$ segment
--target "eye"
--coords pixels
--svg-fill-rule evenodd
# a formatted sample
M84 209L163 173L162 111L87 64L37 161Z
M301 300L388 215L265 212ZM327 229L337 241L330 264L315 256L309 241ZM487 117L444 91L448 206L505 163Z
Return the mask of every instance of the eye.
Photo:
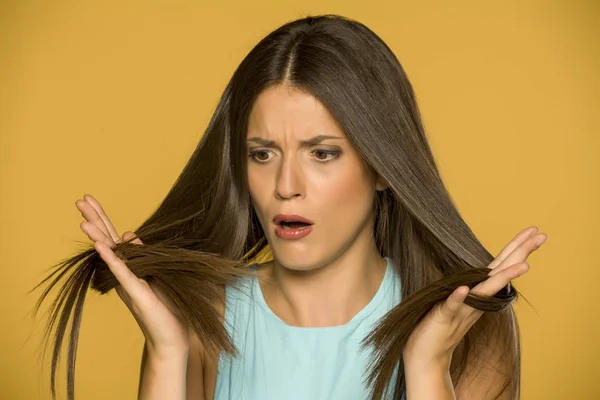
M311 155L314 155L317 160L322 163L326 163L331 161L339 157L340 153L339 151L331 150L318 149L311 151Z
M256 162L261 163L267 162L269 159L269 153L271 153L271 151L270 150L266 150L262 149L264 150L254 150L249 152L248 158L249 158Z

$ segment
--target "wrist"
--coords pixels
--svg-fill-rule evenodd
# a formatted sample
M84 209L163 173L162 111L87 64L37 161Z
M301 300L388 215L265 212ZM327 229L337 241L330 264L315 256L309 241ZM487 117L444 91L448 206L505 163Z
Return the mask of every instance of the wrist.
M447 355L435 357L422 357L418 355L411 354L410 352L403 352L403 360L405 367L410 367L411 370L422 372L432 371L440 373L441 372L449 372L452 356L453 355Z
M158 400L173 399L180 400L186 398L187 354L182 352L174 353L158 353L151 351L147 351L138 393L138 399L143 400Z
M410 359L404 361L404 368L406 383L406 398L410 400L415 399L456 400L456 397L448 365L443 362L427 362L417 359Z
M444 363L434 362L430 362L428 363L416 360L418 361L405 361L404 366L405 374L410 375L423 377L438 376L444 376L450 373L449 366Z
M180 347L174 348L175 347L165 348L156 348L149 343L147 345L147 356L149 360L156 364L176 364L184 361L187 362L189 352L189 348L184 347Z

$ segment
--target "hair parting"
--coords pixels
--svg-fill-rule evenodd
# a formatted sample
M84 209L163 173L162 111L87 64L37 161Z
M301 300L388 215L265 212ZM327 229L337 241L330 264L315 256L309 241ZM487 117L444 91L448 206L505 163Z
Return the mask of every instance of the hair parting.
M417 324L435 304L443 300L459 286L473 287L488 278L488 265L495 259L478 240L460 215L442 181L426 137L413 89L402 66L387 45L371 30L359 22L335 15L321 15L289 22L269 34L256 45L242 61L226 87L200 142L176 181L159 206L135 232L144 245L121 242L113 249L135 275L160 288L177 307L181 315L210 351L219 351L235 356L236 352L215 303L221 298L227 285L235 287L239 277L250 273L247 267L268 254L269 246L251 203L247 178L246 131L250 110L255 99L263 90L273 85L283 84L306 91L321 101L338 122L369 168L387 184L387 189L378 191L376 201L375 241L381 254L391 259L400 276L402 301L383 318L362 344L375 349L366 379L373 400L382 399L395 373L394 399L400 399L405 386L401 350ZM52 347L51 394L56 398L56 373L66 336L68 343L67 376L68 400L75 399L75 368L77 344L86 294L90 289L105 295L119 284L94 248L88 248L55 265L52 272L33 289L46 286L34 308L36 313L53 288L59 289L52 303L44 337L45 349ZM463 373L466 363L476 358L492 339L516 368L506 378L505 387L519 387L520 357L518 328L512 305L520 293L509 285L492 298L469 294L465 303L485 313L469 331L453 355L450 373L455 386Z

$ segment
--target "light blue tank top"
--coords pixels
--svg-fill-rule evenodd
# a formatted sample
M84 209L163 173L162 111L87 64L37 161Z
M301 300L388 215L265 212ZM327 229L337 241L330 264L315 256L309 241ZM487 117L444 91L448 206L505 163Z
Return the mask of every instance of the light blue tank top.
M379 319L401 301L400 278L390 259L386 257L387 266L383 281L371 301L345 325L329 327L296 327L288 325L275 315L265 302L258 280L254 277L242 277L239 288L241 292L228 286L226 293L225 326L239 353L238 357L233 358L222 355L219 360L214 400L362 400L367 398L368 393L364 382L371 349L361 350L360 342L371 330ZM389 387L394 388L395 375ZM392 391L388 390L388 398L392 398Z

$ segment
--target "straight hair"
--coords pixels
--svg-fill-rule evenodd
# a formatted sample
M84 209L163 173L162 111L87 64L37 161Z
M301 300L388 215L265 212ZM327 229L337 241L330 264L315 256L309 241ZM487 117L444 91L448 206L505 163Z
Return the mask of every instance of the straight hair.
M319 15L288 22L263 38L242 61L227 85L203 136L188 162L170 190L154 212L134 233L145 244L137 245L125 240L112 248L134 274L162 290L179 309L182 317L195 332L210 353L219 352L233 356L237 353L215 303L222 296L227 285L234 287L240 276L249 275L249 267L270 249L250 200L247 176L246 134L250 110L259 94L273 85L286 85L310 94L322 102L341 127L370 170L387 184L387 189L377 192L374 204L376 215L374 237L380 254L391 259L400 276L402 301L381 319L362 343L375 351L366 375L371 400L382 399L399 363L392 398L399 400L406 387L402 356L402 350L414 328L436 303L443 301L459 286L473 287L488 278L488 266L494 258L479 241L459 213L443 183L427 139L413 89L400 62L381 38L360 22L337 15ZM103 294L115 288L119 283L92 246L54 265L47 277L33 289L46 285L35 307L35 313L54 287L60 288L52 304L44 337L45 349L52 347L51 394L56 397L56 373L60 354L68 328L67 397L74 400L75 363L77 343L85 298L89 288ZM467 362L474 362L489 345L499 350L513 367L505 377L504 387L518 393L520 378L520 350L517 320L512 305L519 294L510 284L491 297L469 293L464 303L485 312L468 332L453 353L450 372L454 386L464 372Z

